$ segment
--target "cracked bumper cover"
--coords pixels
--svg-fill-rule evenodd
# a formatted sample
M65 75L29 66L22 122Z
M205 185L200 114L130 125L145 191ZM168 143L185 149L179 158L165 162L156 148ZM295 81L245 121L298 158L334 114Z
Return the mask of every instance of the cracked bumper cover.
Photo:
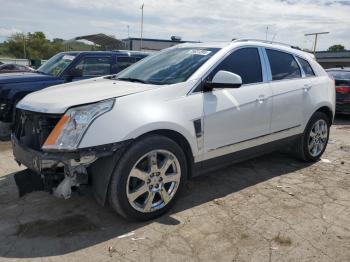
M72 152L59 152L61 151L49 152L37 151L30 148L20 142L16 137L12 135L11 138L13 148L13 152L15 160L19 163L38 173L42 173L48 170L53 169L56 167L63 166L65 170L69 174L71 170L78 168L82 166L87 167L94 162L100 158L106 157L112 155L117 151L129 144L131 140L88 148L80 149L76 151Z

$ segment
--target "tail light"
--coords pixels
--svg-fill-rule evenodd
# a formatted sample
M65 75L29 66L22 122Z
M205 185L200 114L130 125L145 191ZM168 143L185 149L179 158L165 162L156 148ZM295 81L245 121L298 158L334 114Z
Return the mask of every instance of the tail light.
M336 92L342 94L349 94L350 92L350 87L348 86L336 86Z

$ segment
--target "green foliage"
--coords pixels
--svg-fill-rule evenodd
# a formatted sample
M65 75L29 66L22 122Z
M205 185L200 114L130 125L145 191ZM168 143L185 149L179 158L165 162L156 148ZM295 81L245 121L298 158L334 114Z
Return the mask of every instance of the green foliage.
M62 43L52 42L48 40L43 32L35 32L33 33L29 33L25 34L21 33L17 33L11 36L3 45L3 54L12 57L19 58L23 58L26 56L27 59L47 59L55 54L64 50L64 47Z
M65 44L63 39L56 38L51 41L47 39L43 32L35 32L33 33L26 33L28 34L18 33L14 34L5 42L0 45L0 56L7 57L19 58L23 58L26 56L27 59L39 59L39 60L52 58L51 57L59 52L66 51L73 51L96 50L100 48L89 45L82 43L76 42L70 43L67 45Z
M333 45L329 47L327 51L335 52L344 51L345 51L345 46L344 46L340 44L335 44L337 45Z

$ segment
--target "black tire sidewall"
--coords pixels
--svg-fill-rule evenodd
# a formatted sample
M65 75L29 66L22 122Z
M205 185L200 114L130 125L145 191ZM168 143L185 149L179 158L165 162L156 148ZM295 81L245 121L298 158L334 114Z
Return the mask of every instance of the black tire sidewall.
M136 140L124 154L118 162L111 179L109 190L109 198L111 206L120 214L124 217L133 220L149 220L159 216L165 213L173 206L184 186L187 179L187 161L184 152L178 144L172 140L164 136L158 135L150 135L137 140ZM133 208L127 199L126 188L128 177L132 168L139 159L144 155L153 150L158 150L156 149L162 150L161 149L169 151L174 154L179 161L181 172L180 184L174 196L168 204L162 208L156 211L148 213L143 213Z
M330 120L327 115L321 112L316 112L311 118L304 132L303 139L303 151L305 159L309 161L317 161L322 155L326 149L328 143L330 132ZM313 156L309 153L308 144L309 135L313 126L317 121L323 119L327 124L327 141L323 149L318 156Z

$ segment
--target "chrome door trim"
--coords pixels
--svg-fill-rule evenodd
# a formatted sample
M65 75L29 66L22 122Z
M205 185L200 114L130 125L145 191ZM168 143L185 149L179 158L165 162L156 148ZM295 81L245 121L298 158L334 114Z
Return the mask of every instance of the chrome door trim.
M301 125L297 125L292 127L264 135L232 144L216 148L210 149L202 155L195 157L194 161L199 162L213 158L223 156L232 153L271 142L281 139L289 137L293 135L301 134L304 130L300 130Z

